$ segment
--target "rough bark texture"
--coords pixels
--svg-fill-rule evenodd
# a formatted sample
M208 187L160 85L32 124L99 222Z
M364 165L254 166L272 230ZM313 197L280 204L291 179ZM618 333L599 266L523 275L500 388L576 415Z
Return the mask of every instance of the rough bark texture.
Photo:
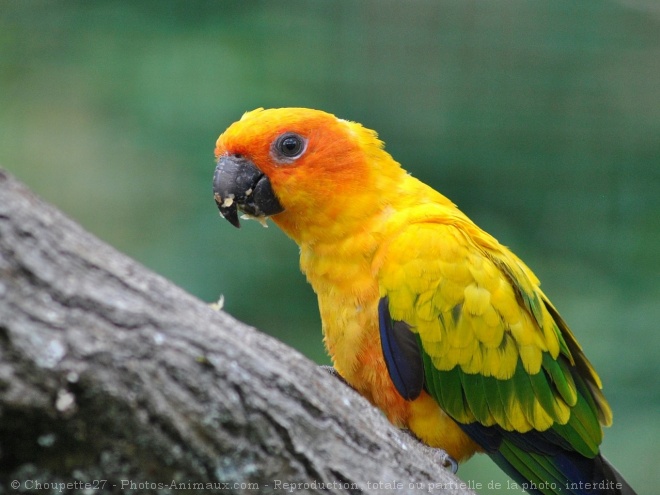
M292 490L301 493L429 493L429 484L440 484L430 492L463 494L473 493L459 486L461 481L436 463L429 449L393 427L361 397L294 350L202 302L93 237L0 169L0 493L27 492L94 493L95 486L109 493L281 493Z

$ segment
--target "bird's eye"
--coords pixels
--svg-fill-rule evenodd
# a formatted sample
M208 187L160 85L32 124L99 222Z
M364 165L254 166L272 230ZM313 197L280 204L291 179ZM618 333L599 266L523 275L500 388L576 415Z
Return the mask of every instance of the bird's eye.
M288 159L293 159L299 157L305 150L306 140L298 134L292 133L285 133L276 140L274 148L276 152L281 158Z

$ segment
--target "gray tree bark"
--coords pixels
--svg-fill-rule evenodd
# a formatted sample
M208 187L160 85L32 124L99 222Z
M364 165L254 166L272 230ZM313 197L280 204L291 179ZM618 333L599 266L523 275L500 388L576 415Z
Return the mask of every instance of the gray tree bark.
M92 236L52 206L37 197L0 168L0 493L24 492L107 493L435 493L469 494L461 481L436 463L428 449L392 426L367 401L294 350L198 300Z

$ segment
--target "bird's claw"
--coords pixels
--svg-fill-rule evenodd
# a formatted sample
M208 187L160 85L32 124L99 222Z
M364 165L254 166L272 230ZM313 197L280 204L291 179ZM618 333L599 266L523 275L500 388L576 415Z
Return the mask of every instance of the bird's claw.
M443 468L450 469L453 474L456 474L458 470L458 462L450 455L442 449L434 449L434 455L435 459Z
M456 474L459 466L457 461L443 449L431 447L423 442L411 431L407 429L402 430L415 439L425 449L429 451L429 455L433 458L434 462L446 469L450 469L453 474Z

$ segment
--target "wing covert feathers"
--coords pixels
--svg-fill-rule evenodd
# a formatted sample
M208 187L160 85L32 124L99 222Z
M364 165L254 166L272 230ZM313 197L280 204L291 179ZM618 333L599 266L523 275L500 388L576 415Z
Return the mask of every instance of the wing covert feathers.
M455 225L427 220L404 227L380 247L378 272L381 298L387 298L391 321L405 323L417 336L422 351L427 389L458 423L477 423L516 432L543 431L553 428L579 451L594 456L602 437L601 424L610 424L611 412L600 390L600 381L569 329L540 289L537 278L516 256L483 231L465 232L466 228L478 229L473 224Z

